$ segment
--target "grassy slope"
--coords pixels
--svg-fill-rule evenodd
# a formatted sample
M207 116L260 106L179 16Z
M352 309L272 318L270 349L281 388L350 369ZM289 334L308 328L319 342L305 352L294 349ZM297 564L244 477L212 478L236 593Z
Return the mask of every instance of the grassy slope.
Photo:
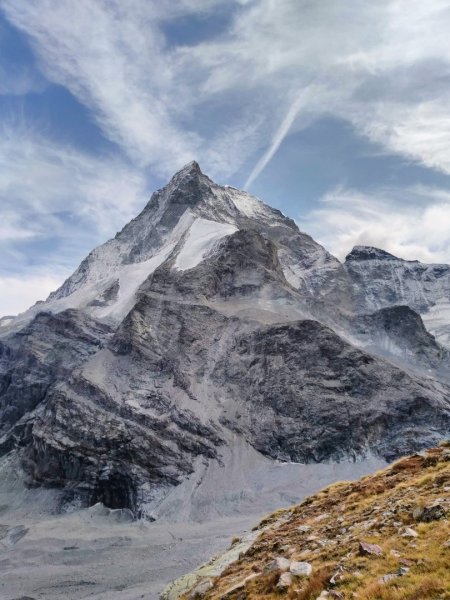
M323 590L333 591L329 598L357 598L367 600L403 600L450 599L450 443L441 447L400 460L385 470L351 483L344 482L333 485L310 497L297 506L274 513L263 520L256 529L261 532L251 547L213 581L213 587L199 597L205 600L249 600L280 599L315 600ZM310 578L294 578L289 588L282 592L276 588L281 571L267 572L268 563L277 556L308 562L314 567ZM437 502L444 508L444 517L424 523L422 509ZM384 553L380 556L359 554L359 541L378 544ZM380 578L388 574L396 574L402 565L410 571L381 584ZM413 528L418 537L403 537L405 527ZM330 579L337 571L336 584L330 585ZM238 585L249 575L254 576L243 585ZM309 531L298 530L300 526L310 527ZM183 598L194 597L188 593Z

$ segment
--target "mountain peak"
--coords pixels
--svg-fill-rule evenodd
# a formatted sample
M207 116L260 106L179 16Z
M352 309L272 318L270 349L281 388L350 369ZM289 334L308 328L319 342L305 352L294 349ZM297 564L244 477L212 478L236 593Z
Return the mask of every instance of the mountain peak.
M172 181L188 176L191 177L198 177L204 175L197 161L193 160L186 164L179 170L174 174L171 180Z
M354 246L350 253L346 256L345 261L366 260L402 260L386 251L375 247L369 246L358 245Z
M194 160L193 160L188 163L184 165L180 171L185 171L202 173L201 169L198 162Z

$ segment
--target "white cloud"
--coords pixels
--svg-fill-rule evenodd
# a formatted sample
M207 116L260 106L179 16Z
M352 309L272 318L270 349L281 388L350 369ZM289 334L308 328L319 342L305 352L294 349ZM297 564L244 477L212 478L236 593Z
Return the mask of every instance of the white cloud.
M115 157L89 155L46 138L30 129L4 126L0 131L0 196L2 204L3 227L7 228L3 236L12 237L12 228L16 230L15 237L48 236L60 222L64 225L67 215L72 214L99 237L113 233L134 215L145 199L146 181L142 172ZM65 217L59 218L59 213L64 213Z
M24 67L20 68L15 67L13 72L0 64L0 95L14 95L19 96L31 93L41 92L46 86L44 79L40 77L32 70Z
M160 28L162 21L175 18L190 12L202 13L212 9L219 2L212 0L205 0L201 2L180 1L164 5L138 0L100 0L94 3L89 0L62 0L56 4L50 0L38 0L32 3L18 1L2 0L1 5L9 19L29 36L44 72L49 79L65 86L83 103L90 108L95 119L109 138L120 145L134 163L140 167L152 166L155 173L166 177L195 157L203 156L208 162L208 152L200 136L179 122L179 117L189 110L195 98L195 90L184 84L182 74L177 69Z
M357 191L338 187L323 197L320 206L298 220L299 226L312 235L342 261L354 245L365 245L378 247L404 259L438 263L447 262L450 254L450 192L442 189L419 187L403 190L385 190L373 195L363 194Z
M267 150L256 164L245 183L245 187L249 188L254 181L264 169L273 157L291 128L298 115L304 106L308 104L308 98L317 93L317 87L312 84L305 89L301 91L290 107L280 126L277 130Z
M194 157L206 172L221 180L248 167L248 187L267 166L287 135L322 117L330 115L351 123L357 131L387 151L450 175L450 46L448 42L450 7L447 0L431 0L425 3L398 0L339 2L332 0L236 0L176 0L167 3L142 0L33 0L0 0L0 5L8 19L28 36L46 78L67 87L88 109L107 137L122 149L122 158L92 156L62 145L19 124L0 133L0 192L3 220L0 229L0 247L4 262L27 266L26 242L59 239L58 255L41 257L55 265L71 264L129 220L143 204L146 191L145 170L166 177ZM302 225L341 257L355 243L372 243L405 257L448 261L448 198L443 190L407 190L392 203L390 189L367 196L355 190L340 189L330 194ZM194 14L206 19L223 11L233 13L230 26L212 38L179 46L168 44L163 28L184 15ZM15 80L0 81L0 92L26 93L35 83L19 72ZM417 200L410 205L408 193Z
M71 90L89 108L107 136L119 144L137 166L150 165L156 173L166 176L195 156L212 176L226 176L238 170L258 148L262 155L247 179L250 184L266 166L289 131L304 126L305 119L331 114L350 121L359 131L392 152L396 152L450 174L450 125L446 110L450 100L450 81L441 81L450 64L448 37L450 10L447 0L430 0L427 4L405 0L384 0L375 3L360 0L350 3L308 0L257 0L231 3L224 0L184 1L158 3L139 0L58 1L46 0L0 0L7 17L30 37L47 76ZM218 10L235 11L230 27L212 39L180 46L168 45L164 33L164 24L187 14L207 15ZM201 134L202 107L214 113L215 126ZM417 65L426 62L431 65L440 62L433 79L428 68L419 74ZM298 98L313 80L319 86L300 103ZM403 94L398 82L411 86L408 94ZM234 110L223 112L224 106L232 105Z
M135 215L145 203L147 183L142 173L117 158L92 156L51 141L26 128L3 128L0 133L0 194L2 219L0 225L1 281L0 313L22 310L24 306L44 297L62 281L90 249L110 237ZM36 275L36 264L40 264L45 273Z
M46 298L52 290L57 289L68 275L70 273L61 271L59 274L51 273L41 273L29 274L25 277L21 276L6 276L0 275L0 289L7 290L7 293L0 294L0 316L15 315L26 310L38 300Z
M85 104L91 108L97 120L109 137L120 144L134 161L142 166L151 164L170 169L189 160L196 145L196 136L175 127L170 114L170 105L164 97L171 84L173 75L168 59L163 51L164 40L155 25L159 15L155 4L131 0L125 3L117 1L63 0L57 3L50 0L38 0L32 3L4 0L2 5L7 15L14 24L28 33L48 78L64 85Z
M386 0L374 3L363 0L346 4L328 0L322 2L287 0L280 2L261 0L250 4L248 10L241 13L227 36L216 41L180 51L187 69L202 70L201 90L204 97L213 97L237 89L254 91L254 110L265 112L264 131L260 132L261 157L249 177L248 182L252 182L269 162L286 135L304 125L304 117L330 115L350 121L362 134L385 147L386 151L400 154L446 173L450 173L450 123L447 110L450 100L450 47L448 43L448 32L450 25L450 8L446 0L432 0L426 4L404 0ZM293 110L299 90L304 89L312 79L318 88L297 111ZM266 98L261 106L260 97Z
M393 152L415 160L426 166L450 174L450 115L448 109L450 101L450 91L443 97L423 102L410 106L397 102L381 102L372 107L369 120L366 112L360 107L353 117L355 124L373 141L380 143Z

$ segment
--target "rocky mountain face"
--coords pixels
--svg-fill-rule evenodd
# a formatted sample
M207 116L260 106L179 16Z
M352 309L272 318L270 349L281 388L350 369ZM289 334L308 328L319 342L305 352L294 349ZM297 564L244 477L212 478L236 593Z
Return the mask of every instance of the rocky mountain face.
M374 455L388 460L435 443L450 431L449 351L446 347L446 304L450 296L450 266L403 261L375 248L354 248L343 265L289 219L245 192L213 183L194 162L182 169L114 239L94 250L60 289L22 315L0 322L0 452L19 461L27 485L60 489L58 511L69 506L88 506L100 501L111 508L130 508L134 514L155 518L158 507L172 489L195 474L199 462L225 464L238 443L273 461L317 462L355 460Z
M404 305L408 306L422 315L430 330L441 344L450 347L450 285L449 264L423 264L418 261L409 261L400 259L380 249L369 247L356 246L346 257L344 266L352 281L353 294L357 312L370 312L378 309Z
M356 300L359 307L370 310L396 305L407 305L420 312L440 302L448 302L450 294L449 266L444 264L425 265L417 261L408 261L400 259L382 250L370 247L357 246L346 256L345 267L352 280L356 294Z

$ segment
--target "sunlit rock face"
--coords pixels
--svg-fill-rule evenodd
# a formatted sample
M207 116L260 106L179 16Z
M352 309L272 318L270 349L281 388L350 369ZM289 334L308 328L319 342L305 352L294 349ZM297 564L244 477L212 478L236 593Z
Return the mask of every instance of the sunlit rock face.
M2 455L14 456L28 486L58 489L58 510L101 503L112 509L129 509L135 515L154 519L172 489L196 478L205 465L217 464L235 475L229 463L239 454L260 464L339 462L375 456L386 460L434 444L450 431L449 353L445 346L450 325L446 312L450 294L450 267L403 261L377 248L355 247L343 265L288 218L247 193L212 182L194 161L177 173L166 187L154 193L145 209L114 238L92 251L70 278L46 300L17 317L0 322L0 447ZM190 510L179 500L172 512ZM224 490L229 483L225 478L219 482ZM207 479L199 478L199 490Z

